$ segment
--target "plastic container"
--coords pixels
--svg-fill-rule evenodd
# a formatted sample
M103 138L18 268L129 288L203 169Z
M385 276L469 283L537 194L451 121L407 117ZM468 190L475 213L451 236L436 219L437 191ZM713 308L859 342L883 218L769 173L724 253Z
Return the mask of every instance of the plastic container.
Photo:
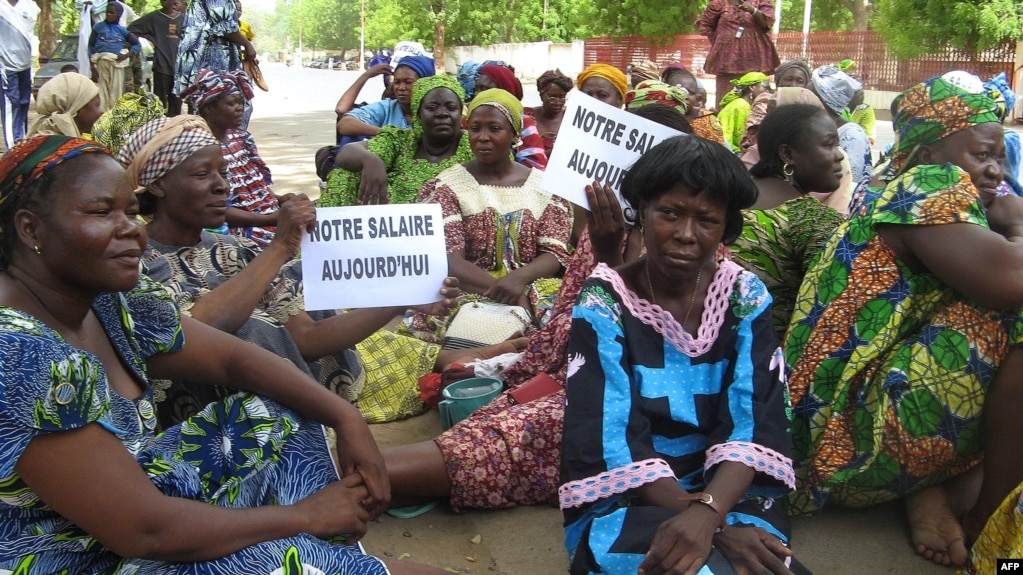
M447 386L442 392L443 399L438 406L443 429L448 429L497 397L503 389L504 383L500 379L489 377L476 377L458 381Z

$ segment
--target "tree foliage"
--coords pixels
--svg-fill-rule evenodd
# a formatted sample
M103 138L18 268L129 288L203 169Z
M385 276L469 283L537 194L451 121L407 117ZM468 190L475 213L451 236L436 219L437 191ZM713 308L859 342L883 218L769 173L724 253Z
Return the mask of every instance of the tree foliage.
M898 57L909 58L925 53L936 52L947 46L973 50L986 50L1008 40L1018 40L1023 38L1023 0L878 0L873 25L884 37L887 44Z

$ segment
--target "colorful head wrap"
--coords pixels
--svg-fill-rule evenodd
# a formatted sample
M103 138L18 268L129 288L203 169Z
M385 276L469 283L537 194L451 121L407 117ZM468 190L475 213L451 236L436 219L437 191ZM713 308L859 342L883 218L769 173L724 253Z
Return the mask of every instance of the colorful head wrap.
M0 160L0 210L9 205L29 188L47 172L64 162L83 153L109 153L104 147L93 141L61 135L41 135L23 139L9 150Z
M739 78L731 80L730 83L736 88L750 87L768 81L768 76L761 72L748 72Z
M856 93L863 88L862 83L832 65L825 65L814 70L811 76L811 81L815 91L825 105L837 114L842 114Z
M624 73L615 67L611 65L596 63L587 67L577 76L576 85L581 88L586 81L593 77L599 77L611 83L619 93L623 101L628 90L628 81Z
M650 60L645 60L639 64L633 65L631 69L631 76L634 78L639 79L640 82L648 80L660 80L661 76L660 70L656 63Z
M626 94L625 105L627 110L634 110L652 104L659 104L671 106L684 115L688 112L688 103L687 99L688 93L684 88L669 85L657 80L647 80L640 83Z
M521 83L512 70L504 66L493 64L484 64L480 70L480 74L486 76L495 82L496 87L509 93L521 100L523 96L523 88Z
M459 83L463 89L466 99L471 100L474 94L475 84L477 78L482 64L470 60L462 63L459 67L456 76Z
M402 57L395 66L395 70L402 66L408 67L417 73L420 78L429 77L435 75L436 69L434 59L427 56L413 55Z
M221 97L240 93L246 101L251 100L254 96L250 79L243 71L232 71L214 72L204 68L199 71L196 81L181 94L181 98L190 102L197 109L201 109L207 104Z
M99 87L89 78L79 73L62 73L50 79L40 88L36 98L36 111L40 116L33 124L29 134L60 134L76 138L81 135L75 120L76 114L86 105L99 96Z
M971 93L940 77L935 77L910 88L896 97L892 102L893 124L896 138L891 157L891 170L896 174L900 173L908 164L920 146L934 144L948 136L981 123L1000 122L995 102L987 95Z
M134 131L118 152L116 159L125 167L137 192L143 191L201 148L221 144L213 135L205 121L201 117L192 115L181 115L170 119L162 117L151 121Z
M518 98L503 89L497 88L492 88L479 93L472 101L469 106L468 113L470 117L477 108L485 105L494 107L500 111L506 118L512 126L516 134L520 134L522 127L522 105Z
M787 71L794 68L801 70L805 75L807 82L810 82L812 74L809 64L804 58L796 58L784 62L777 67L774 72L775 82Z
M155 94L145 92L143 93L128 93L122 96L111 109L103 113L93 126L92 137L105 146L116 156L122 145L133 132L146 123L164 115L163 106Z
M459 100L460 107L464 105L465 95L461 85L454 77L447 75L437 75L428 77L421 78L413 84L411 95L411 108L413 116L412 124L412 128L417 138L423 136L423 130L418 117L422 101L429 92L438 88L446 88L455 93Z
M545 71L536 81L538 92L543 93L552 85L556 86L567 92L572 90L574 86L573 80L569 77L563 74L559 69Z
M1001 72L984 83L984 89L998 102L995 92L1001 97L1004 102L1004 110L999 114L1003 119L1014 109L1017 98L1007 81L1005 72Z

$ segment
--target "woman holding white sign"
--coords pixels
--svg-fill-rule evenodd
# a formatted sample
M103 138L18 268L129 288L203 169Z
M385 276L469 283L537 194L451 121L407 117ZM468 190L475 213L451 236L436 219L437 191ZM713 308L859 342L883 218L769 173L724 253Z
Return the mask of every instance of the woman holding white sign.
M405 308L396 307L355 310L342 315L305 313L301 282L301 268L296 257L303 233L315 219L314 204L303 195L289 197L282 202L279 234L261 251L248 239L203 231L224 222L228 187L223 177L224 161L216 140L201 118L182 115L173 119L160 118L145 124L129 137L117 155L140 191L140 211L153 217L147 226L150 242L143 257L143 271L170 291L184 314L270 350L317 378L321 384L350 401L357 399L362 385L381 386L375 379L384 377L413 382L439 365L466 358L453 352L442 352L438 346L394 334L374 333ZM228 389L178 382L164 387L159 409L164 424L178 422L210 402L232 392ZM371 337L388 338L385 346L392 351L391 370L376 369L363 371L363 358L352 347ZM425 312L451 306L459 291L453 281L442 290L439 305L426 306ZM516 350L509 343L494 350L495 354Z
M500 303L531 308L529 291L540 278L556 278L569 258L569 245L572 227L572 214L567 202L539 189L543 173L515 162L511 153L522 127L522 104L515 96L502 89L489 89L476 95L469 107L469 138L475 159L448 169L422 187L418 201L438 203L442 206L448 250L449 272L457 278L462 289ZM540 295L554 295L555 286L544 286ZM427 326L415 321L417 328Z

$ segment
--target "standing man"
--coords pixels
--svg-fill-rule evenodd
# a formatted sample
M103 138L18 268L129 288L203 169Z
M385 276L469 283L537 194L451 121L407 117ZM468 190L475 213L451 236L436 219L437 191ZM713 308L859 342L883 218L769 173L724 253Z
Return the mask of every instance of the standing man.
M148 13L129 25L128 30L133 33L146 38L154 45L155 51L153 70L153 86L154 92L163 104L167 116L172 117L181 114L181 100L173 91L174 77L180 39L180 33L184 15L180 9L182 5L180 0L162 0L161 10Z
M0 83L0 121L3 125L3 134L5 150L10 148L17 140L24 138L28 127L28 115L31 96L31 80L32 50L36 20L40 10L33 0L0 0L0 71L2 75Z

